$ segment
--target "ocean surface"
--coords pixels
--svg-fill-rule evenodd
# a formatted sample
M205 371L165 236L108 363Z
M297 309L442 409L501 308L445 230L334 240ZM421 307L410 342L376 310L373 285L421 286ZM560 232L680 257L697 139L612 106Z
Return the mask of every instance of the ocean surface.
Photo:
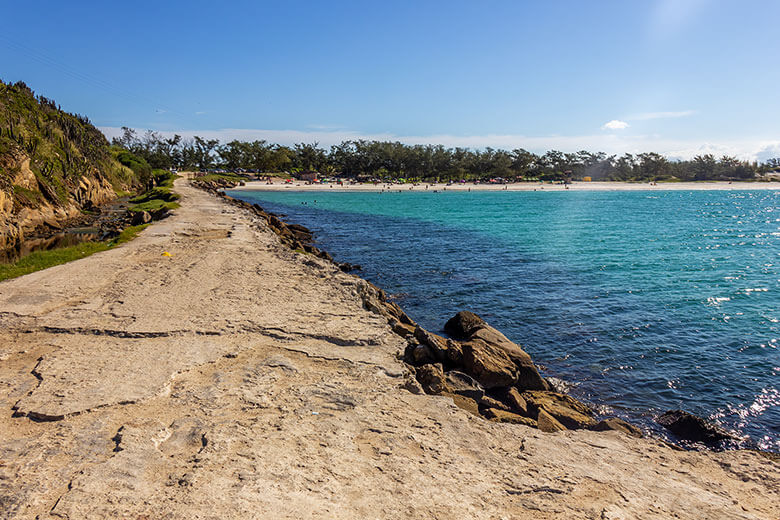
M667 435L652 419L666 410L680 408L715 421L745 438L739 445L780 452L780 191L547 192L396 192L374 193L314 192L262 192L233 190L230 194L286 216L284 220L304 225L314 232L317 244L339 261L363 265L359 275L379 285L417 321L428 330L440 331L447 319L460 310L472 310L525 348L542 368L544 375L568 382L572 394L595 405L603 413L621 416L656 434Z

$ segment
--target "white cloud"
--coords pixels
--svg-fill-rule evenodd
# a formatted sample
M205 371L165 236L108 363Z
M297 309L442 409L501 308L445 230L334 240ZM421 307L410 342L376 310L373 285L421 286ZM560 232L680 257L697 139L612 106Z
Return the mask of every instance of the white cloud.
M470 135L466 136L443 134L422 136L381 133L368 134L351 131L315 131L252 129L222 129L218 130L159 131L161 135L169 137L176 133L189 138L195 135L210 139L218 139L224 143L235 139L248 141L259 140L286 145L304 142L309 143L318 142L320 146L325 148L343 141L361 139L387 141L397 141L407 144L441 144L447 147L459 147L481 149L488 147L507 149L523 148L536 153L543 153L549 150L559 150L565 152L575 152L580 150L599 151L612 154L655 152L673 159L688 159L697 155L710 153L716 156L729 155L744 160L763 160L780 155L780 139L765 140L760 138L735 140L725 140L721 142L666 139L656 135L627 135L612 133L601 133L593 135L565 136L556 135L542 136L532 136L504 134ZM102 132L110 138L122 135L121 127L101 127ZM138 129L141 135L146 130Z
M611 120L603 125L601 129L612 130L621 130L630 126L627 122L619 120Z
M759 161L764 162L770 159L775 158L780 158L780 141L775 143L767 143L757 152L756 156Z

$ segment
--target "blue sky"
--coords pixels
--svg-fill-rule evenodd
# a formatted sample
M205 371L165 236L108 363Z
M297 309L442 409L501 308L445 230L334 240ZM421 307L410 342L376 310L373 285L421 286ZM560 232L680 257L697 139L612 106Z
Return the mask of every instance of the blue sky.
M84 114L110 135L122 126L222 138L263 138L276 142L317 141L326 146L346 138L364 137L458 146L605 151L610 153L657 151L676 158L706 152L763 158L780 155L780 82L778 21L780 2L708 0L608 1L396 1L264 2L260 1L50 2L3 2L4 29L0 34L0 78L7 81L23 80L39 93L58 101L67 110Z

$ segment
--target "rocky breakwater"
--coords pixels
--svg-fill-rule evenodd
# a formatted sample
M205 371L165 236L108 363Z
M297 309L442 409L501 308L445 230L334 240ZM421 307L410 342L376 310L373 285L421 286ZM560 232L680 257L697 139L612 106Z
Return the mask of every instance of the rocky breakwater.
M222 190L236 187L242 183L220 179L213 181L192 181L194 186L214 194L231 204L242 208L256 215L264 220L272 231L279 236L281 243L295 251L310 254L336 264L342 271L347 272L361 269L360 265L336 262L329 253L320 249L313 245L313 232L301 225L283 222L278 215L265 211L259 204L252 204L226 195ZM386 301L384 295L382 301Z
M408 345L403 358L414 374L414 380L407 381L407 388L412 391L423 391L428 394L450 396L458 406L492 421L526 425L548 432L579 429L600 430L618 430L635 437L643 435L639 429L618 418L609 418L599 421L590 407L567 394L557 391L540 375L529 354L478 316L468 311L458 313L446 323L444 330L451 337L447 338L432 333L416 325L396 323L394 328L407 338Z

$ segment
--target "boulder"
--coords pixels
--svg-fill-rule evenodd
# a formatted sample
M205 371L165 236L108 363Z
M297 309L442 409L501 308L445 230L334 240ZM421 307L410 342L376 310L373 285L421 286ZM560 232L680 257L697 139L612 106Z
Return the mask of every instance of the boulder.
M431 394L440 394L445 391L448 390L443 370L441 364L428 364L417 368L416 376L426 393Z
M447 348L446 339L442 337L429 332L421 327L417 326L414 332L414 336L421 344L428 345L429 347L436 357L438 361L443 362L446 358L446 352Z
M595 425L596 423L592 416L592 410L584 404L577 400L567 395L553 392L539 391L528 391L521 394L521 395L528 405L532 416L537 415L543 410L554 418L568 429L574 429L589 428Z
M137 212L133 212L132 220L131 225L135 226L144 224L148 223L152 221L152 217L150 213L146 211L139 211Z
M389 314L397 319L402 323L415 327L417 326L415 322L405 313L397 303L384 301L385 307Z
M413 326L402 323L395 319L390 319L390 324L392 331L402 337L409 337L414 335L414 327Z
M484 395L478 402L481 407L498 409L506 411L510 411L509 406L502 402L498 400L487 395Z
M706 444L714 444L720 441L734 438L731 434L722 428L699 417L682 410L673 410L666 412L657 418L656 422L660 424L680 438L692 442L702 442Z
M275 216L271 215L269 218L268 222L269 226L276 230L282 229L285 227L284 223Z
M480 386L478 382L468 375L458 371L450 371L445 374L445 381L450 392L456 394L464 396L474 400L478 402L485 396L484 389Z
M485 417L494 422L517 424L521 424L532 427L537 427L537 421L508 411L492 408L487 408L484 412Z
M510 408L514 412L524 416L528 416L528 405L524 398L521 396L519 391L515 387L511 387L503 393L502 399Z
M292 223L294 224L286 224L287 228L289 228L291 231L308 235L312 235L313 233L307 228L301 225Z
M538 414L537 421L538 429L546 433L553 433L558 431L562 431L566 429L563 425L552 416L543 409L540 409Z
M463 356L460 344L454 341L429 332L421 327L417 326L414 333L415 338L422 344L428 345L438 361L448 365L457 367L461 365Z
M591 430L596 431L610 431L610 430L622 432L632 437L639 438L643 437L641 430L627 422L618 418L609 418L601 421L591 427Z
M452 399L454 404L460 408L465 410L475 415L480 416L478 403L474 400L470 398L466 397L462 395L445 392L441 394L447 396Z
M472 332L477 328L486 325L485 321L474 313L467 311L462 311L457 313L454 317L447 321L444 327L444 331L450 336L455 339L462 340L469 338Z
M411 365L418 366L434 363L437 361L436 357L428 345L416 343L418 344L409 344L405 354L405 358Z
M473 340L462 343L463 357L463 367L466 372L477 380L484 388L489 389L499 387L513 386L517 381L517 367L511 359L503 350L481 340Z
M477 315L468 311L460 311L445 324L445 332L452 337L465 343L472 342L478 340L497 349L502 350L516 366L515 375L513 384L522 390L547 390L551 389L538 372L529 354L499 331L489 325Z

